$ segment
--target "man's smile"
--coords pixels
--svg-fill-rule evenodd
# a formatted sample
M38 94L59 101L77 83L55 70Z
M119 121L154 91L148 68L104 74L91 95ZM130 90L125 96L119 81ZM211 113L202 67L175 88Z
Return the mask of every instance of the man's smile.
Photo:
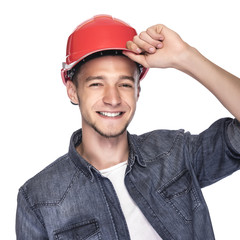
M106 112L102 111L100 112L96 112L100 115L106 117L112 117L110 118L118 117L124 114L124 112Z

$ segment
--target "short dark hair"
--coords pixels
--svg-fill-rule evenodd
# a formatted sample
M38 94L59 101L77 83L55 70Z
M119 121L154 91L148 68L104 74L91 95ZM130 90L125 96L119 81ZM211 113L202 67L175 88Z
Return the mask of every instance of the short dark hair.
M68 73L67 73L70 79L74 84L77 88L78 86L78 81L77 77L79 72L80 72L81 66L82 66L87 62L93 59L98 58L104 56L122 56L126 57L122 52L121 50L104 50L106 51L102 51L94 53L90 55L83 59L78 63L70 70L69 69ZM139 63L136 63L139 74L142 72L143 68Z

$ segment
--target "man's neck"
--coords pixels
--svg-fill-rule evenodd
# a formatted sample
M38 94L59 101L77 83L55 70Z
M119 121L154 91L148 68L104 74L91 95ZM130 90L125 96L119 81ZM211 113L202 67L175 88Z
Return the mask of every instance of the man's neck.
M86 131L85 132L83 128L82 133L82 142L77 148L78 153L86 160L97 169L99 170L108 168L122 162L126 161L128 158L128 154L129 150L128 145L127 133L126 131L118 137L107 138L102 136L98 133L93 130L93 132Z

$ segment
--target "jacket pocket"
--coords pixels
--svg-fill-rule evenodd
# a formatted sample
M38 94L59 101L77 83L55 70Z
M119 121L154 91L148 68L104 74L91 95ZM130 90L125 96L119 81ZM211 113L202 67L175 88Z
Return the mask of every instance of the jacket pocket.
M188 170L184 170L181 172L170 181L158 190L158 192L167 203L175 210L178 215L182 217L185 221L191 221L194 211L200 206L200 202L198 198L196 190L193 185L191 176Z
M54 239L59 240L97 240L101 239L99 228L99 226L96 220L92 219L94 220L86 221L70 225L56 231L55 232Z

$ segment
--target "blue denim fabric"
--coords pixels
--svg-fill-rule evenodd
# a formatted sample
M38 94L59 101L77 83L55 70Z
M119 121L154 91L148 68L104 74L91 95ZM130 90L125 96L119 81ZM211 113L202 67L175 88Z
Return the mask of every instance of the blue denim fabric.
M151 132L138 136L128 134L130 150L129 159L125 177L125 184L131 196L154 228L164 240L214 240L214 235L208 209L202 194L201 188L211 184L229 175L240 168L240 127L238 121L230 119L221 119L213 124L210 128L198 135L193 135L182 130L177 131L161 130ZM56 240L95 240L99 239L110 240L126 240L130 239L125 219L112 184L107 178L102 177L100 173L77 153L75 148L81 141L81 129L73 134L70 143L69 152L54 162L26 183L19 191L16 224L17 240L41 240L45 239Z

